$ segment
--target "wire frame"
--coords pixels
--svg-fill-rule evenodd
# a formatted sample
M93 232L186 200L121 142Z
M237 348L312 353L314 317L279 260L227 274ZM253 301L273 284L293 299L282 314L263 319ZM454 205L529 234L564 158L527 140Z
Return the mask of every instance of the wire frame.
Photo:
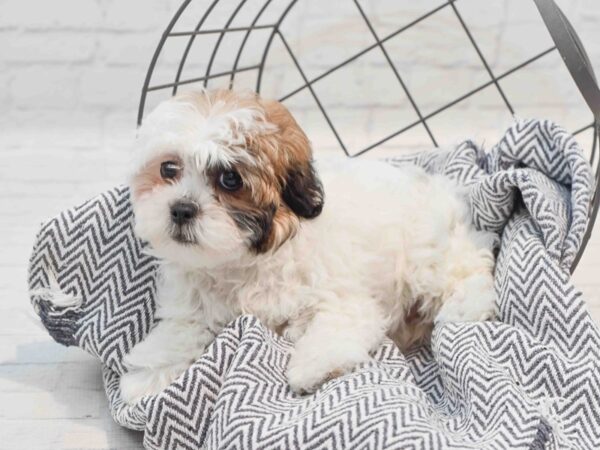
M233 25L248 0L222 0L231 10L224 25L215 29L208 26L209 18L221 0L210 0L198 17L194 28L186 31L174 31L175 26L194 0L184 0L164 31L149 66L143 86L138 113L138 125L143 120L148 94L157 91L165 91L175 95L180 87L188 85L200 85L207 87L210 80L228 77L230 87L235 84L237 75L253 71L256 75L255 91L261 91L267 60L274 41L278 39L289 56L302 81L301 85L281 96L278 100L285 102L301 92L307 92L314 101L342 151L349 157L360 156L417 127L423 127L432 145L438 147L438 141L430 125L429 121L463 101L488 88L495 89L509 113L514 115L515 109L500 82L505 78L554 52L560 53L591 110L590 123L574 131L576 135L593 129L593 140L590 159L594 172L596 187L591 204L589 224L580 250L572 266L572 272L581 258L591 234L600 203L600 91L585 51L574 30L552 0L534 0L556 45L551 46L510 68L499 73L494 72L469 27L455 4L458 0L448 0L384 36L379 34L358 0L346 0L353 3L356 13L364 22L372 37L372 43L315 76L309 77L282 30L282 24L290 12L299 2L295 0L276 1L272 0L261 0L261 6L253 16L248 17L245 26ZM486 81L465 93L427 113L420 107L384 44L397 36L421 23L442 10L449 10L456 18L488 77ZM394 131L351 154L340 131L336 127L313 85L353 62L375 48L380 50L396 82L408 100L416 119ZM167 83L153 84L153 77L157 63L168 40L188 38L179 60L174 80ZM183 76L186 65L190 60L190 53L199 36L212 36L216 38L205 68L197 77L187 78ZM228 33L242 33L243 37L237 49L230 70L215 69L215 59ZM269 33L265 44L254 64L241 65L251 34L259 31ZM270 23L265 24L261 21L265 16L277 18ZM584 73L580 70L582 65L587 69Z

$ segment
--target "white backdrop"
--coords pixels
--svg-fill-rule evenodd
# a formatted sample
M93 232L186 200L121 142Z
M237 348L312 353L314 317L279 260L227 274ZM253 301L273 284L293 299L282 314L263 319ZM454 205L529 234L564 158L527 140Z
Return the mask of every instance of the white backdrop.
M0 264L13 265L16 255L21 259L39 220L123 180L127 151L135 132L137 105L145 73L159 37L179 4L179 0L0 0L0 169L2 226L11 233L2 233ZM385 44L424 115L490 79L449 7ZM350 151L358 150L410 122L415 115L378 49L315 85ZM309 78L314 76L374 42L351 1L300 0L284 23L284 30ZM500 74L553 44L530 0L459 0L457 4L495 74ZM590 120L588 111L556 51L500 82L519 115L551 118L573 131ZM468 136L491 144L512 119L493 86L430 120L430 127L443 145ZM360 0L381 37L444 2L440 0ZM558 0L582 38L597 69L600 73L600 2L596 0ZM290 99L290 104L319 151L339 148L306 90ZM269 56L263 90L268 95L282 95L302 83L285 52L276 41ZM187 38L171 38L157 68L154 83L171 82ZM203 75L208 51L214 41L197 39L182 78ZM392 149L420 146L430 142L420 126L383 146ZM209 0L195 0L175 29L190 30L197 20L197 12L208 5ZM222 0L210 21L219 27L239 0ZM236 44L225 40L216 62L231 59ZM239 16L241 24L262 0L248 0ZM579 136L584 146L590 149L591 132ZM247 44L248 52L261 50L261 44ZM385 154L382 148L374 156Z
M39 221L124 180L128 150L135 133L137 106L146 69L161 34L180 1L171 0L0 0L0 436L0 449L11 438L23 448L78 448L82 446L124 448L131 436L110 424L95 364L75 350L60 349L31 321L26 289L27 258ZM452 13L447 8L385 45L425 115L490 79ZM380 53L371 51L363 59L314 85L350 150L355 151L412 121L415 115ZM299 0L283 27L309 78L374 42L351 1ZM457 0L458 6L495 74L500 74L552 45L531 0ZM550 117L573 131L591 120L588 111L556 52L501 81L502 86L520 116ZM446 144L467 136L491 144L512 119L493 86L431 119L430 124L439 142ZM443 0L364 0L360 1L381 37L440 4ZM583 40L596 69L600 74L600 0L557 0ZM318 152L340 150L309 95L304 90L288 103L306 128ZM280 96L302 83L284 50L275 43L270 54L263 89L267 95ZM575 276L588 299L595 317L600 318L600 239L596 232ZM170 43L157 69L155 82L171 82L186 38ZM371 153L375 157L388 151L425 145L429 142L423 129L418 127ZM198 44L183 77L202 76L210 43ZM236 45L225 41L218 58L230 59ZM183 17L178 29L191 29L197 15ZM584 146L590 148L591 133L579 136ZM221 5L234 6L238 0L222 0ZM208 0L194 0L196 8L208 4ZM225 16L217 12L213 19L217 25ZM263 2L248 0L248 8ZM60 387L65 378L73 387Z
M60 0L44 1L0 0L0 106L3 147L59 143L82 148L110 145L121 133L135 125L135 113L144 74L160 35L179 3L175 0ZM420 103L434 107L454 98L489 78L450 11L444 10L389 43L388 50ZM461 0L457 3L495 73L500 73L551 45L531 0ZM326 68L372 43L372 38L356 14L351 1L330 2L301 0L286 20L284 30L297 45L297 53L308 75L316 75ZM581 119L580 102L557 56L553 55L533 65L529 70L507 80L504 87L520 113L551 116L567 126L576 126ZM382 120L381 106L397 108L405 103L404 98L389 95L390 80L381 74L389 72L383 59L374 54L358 62L363 71L354 70L333 77L322 86L332 101L353 106L352 99L367 111L375 114L374 121ZM390 0L362 0L362 4L382 36L444 2L440 0L405 1ZM600 67L600 2L593 0L558 0L579 32L596 66ZM171 80L186 37L170 48L163 72L157 74L158 79ZM471 106L475 109L493 110L498 101L493 92ZM289 68L283 51L275 46L268 61L274 66ZM191 53L188 75L197 77L205 60ZM191 14L182 18L180 29L190 29L196 20L195 8L189 7ZM290 73L278 78L276 88L292 87L295 81ZM477 123L462 123L458 133L478 135ZM214 24L223 23L218 8L214 15ZM206 6L209 0L195 0L194 5ZM222 0L223 5L236 5L238 0ZM263 1L248 0L246 9ZM442 141L457 136L450 132ZM224 44L225 52L235 48ZM439 122L449 122L446 116Z

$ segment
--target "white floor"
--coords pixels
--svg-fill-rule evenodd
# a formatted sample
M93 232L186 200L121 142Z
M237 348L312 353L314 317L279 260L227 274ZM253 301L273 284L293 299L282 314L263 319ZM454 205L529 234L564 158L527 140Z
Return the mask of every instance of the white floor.
M28 300L26 281L27 262L34 236L40 221L123 180L125 175L126 139L103 143L101 148L90 148L93 137L82 134L78 143L68 142L58 133L52 135L39 135L31 139L25 136L20 142L30 142L24 146L5 145L0 153L0 179L6 182L0 191L0 353L0 449L125 449L141 447L141 434L122 429L113 422L109 414L102 384L99 365L93 358L76 348L67 348L54 343L36 321ZM586 295L590 309L596 320L600 320L600 233L595 233L575 276L576 282ZM45 151L39 151L43 142Z
M123 180L123 170L119 171L118 157L97 148L86 148L63 137L41 134L24 146L30 136L21 135L18 146L5 141L0 147L0 249L0 378L0 449L136 449L141 448L142 434L122 429L114 423L108 411L98 362L78 348L69 348L56 344L38 323L28 300L26 280L27 265L32 243L40 221ZM96 142L95 136L84 133L81 142ZM115 145L115 151L123 149ZM58 146L62 149L58 158Z

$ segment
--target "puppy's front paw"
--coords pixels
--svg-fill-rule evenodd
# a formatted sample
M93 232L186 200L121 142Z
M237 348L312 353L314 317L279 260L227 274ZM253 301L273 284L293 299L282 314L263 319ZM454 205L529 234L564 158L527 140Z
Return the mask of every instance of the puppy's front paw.
M156 395L165 389L181 375L187 366L183 365L176 365L162 368L136 370L128 372L122 375L120 381L121 398L127 403L132 404L137 402L147 395Z
M287 378L292 391L300 394L311 393L315 391L324 383L341 376L351 371L356 365L369 359L368 353L360 351L356 349L350 349L346 354L343 350L343 345L341 342L337 348L327 352L327 348L321 347L320 349L311 351L304 349L296 349L290 359L287 371Z
M491 276L478 275L468 278L456 293L444 302L435 320L437 322L458 322L479 321L492 320L497 314L497 309L495 301L495 295L492 284Z
M132 404L136 403L142 399L145 395L154 395L157 391L157 387L153 385L155 381L152 373L146 370L125 373L121 376L120 385L121 397L125 403Z
M288 382L292 391L293 391L299 394L305 394L314 392L325 382L343 375L346 371L338 368L330 371L318 370L311 370L311 367L295 361L293 357L287 371Z

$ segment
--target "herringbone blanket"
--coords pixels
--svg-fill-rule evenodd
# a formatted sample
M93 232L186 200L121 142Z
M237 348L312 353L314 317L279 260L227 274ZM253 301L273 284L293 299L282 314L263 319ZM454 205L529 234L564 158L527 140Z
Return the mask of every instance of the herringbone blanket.
M102 361L106 391L115 421L127 427L145 431L144 443L147 448L374 449L401 448L442 449L600 448L600 333L587 312L582 297L569 280L569 267L580 245L587 221L592 181L590 167L573 137L549 121L516 122L488 153L467 141L449 151L432 151L393 160L393 164L415 163L454 178L470 187L473 218L478 227L498 232L502 236L495 274L500 319L496 322L447 324L435 328L431 345L403 356L390 342L384 344L370 362L357 368L355 372L328 382L315 395L295 396L286 385L285 373L289 344L266 329L254 317L241 317L224 330L202 358L159 396L147 397L134 407L122 404L118 389L123 355L147 334L152 325L156 262L144 253L144 244L134 237L128 189L115 188L48 221L40 231L31 259L30 274L31 300L52 337L62 344L80 346Z

